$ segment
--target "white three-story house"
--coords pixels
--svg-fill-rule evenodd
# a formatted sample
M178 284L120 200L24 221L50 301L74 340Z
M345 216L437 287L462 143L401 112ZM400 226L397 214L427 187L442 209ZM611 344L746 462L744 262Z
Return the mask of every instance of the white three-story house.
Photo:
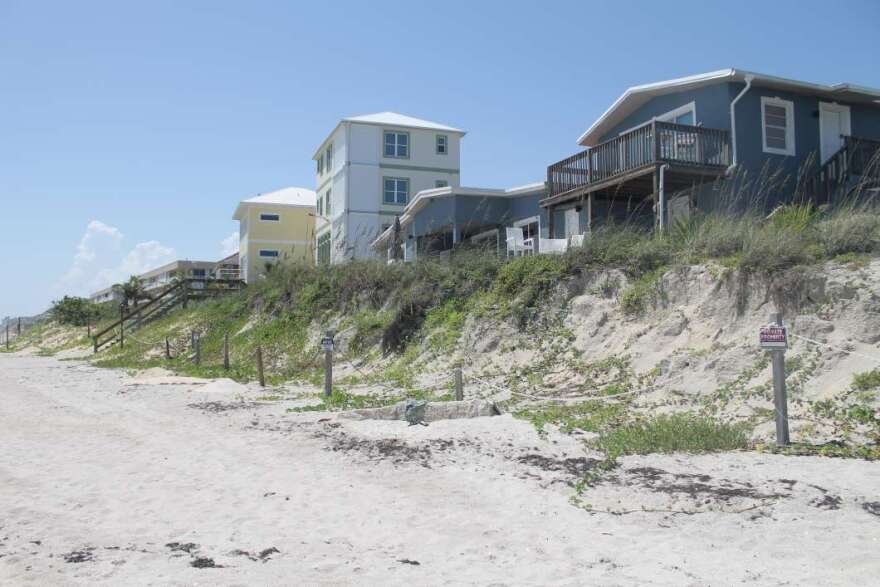
M460 185L460 141L466 132L448 126L391 112L343 118L315 152L317 196L316 255L318 263L336 263L352 259L375 257L376 253L369 244L400 216L412 195L426 189Z

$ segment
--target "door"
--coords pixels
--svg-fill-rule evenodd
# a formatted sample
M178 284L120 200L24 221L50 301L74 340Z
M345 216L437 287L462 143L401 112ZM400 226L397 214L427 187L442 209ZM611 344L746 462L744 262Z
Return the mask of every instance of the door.
M845 136L850 136L851 132L850 107L833 103L820 102L819 108L820 118L820 148L821 162L823 163L836 153L843 145Z
M580 227L580 216L578 210L575 208L570 208L565 211L564 221L565 223L565 237L568 238L572 236L581 234Z

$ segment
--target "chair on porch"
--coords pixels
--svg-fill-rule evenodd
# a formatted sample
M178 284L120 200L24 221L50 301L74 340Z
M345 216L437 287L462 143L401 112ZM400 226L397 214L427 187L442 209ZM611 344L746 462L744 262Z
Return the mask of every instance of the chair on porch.
M525 239L522 228L516 227L506 227L506 235L507 255L508 259L513 253L513 256L522 255L526 253L534 253L534 243L533 238Z
M572 248L579 247L583 247L584 242L585 238L585 234L574 234L569 237L569 246Z

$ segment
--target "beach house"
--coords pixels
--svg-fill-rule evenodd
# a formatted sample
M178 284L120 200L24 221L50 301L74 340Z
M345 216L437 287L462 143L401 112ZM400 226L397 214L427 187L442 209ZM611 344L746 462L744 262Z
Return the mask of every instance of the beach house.
M275 263L282 259L313 263L316 213L316 193L306 188L288 187L242 200L237 207L232 219L239 221L239 262L241 279L247 283L251 283L270 270Z
M148 271L136 276L140 282L143 289L148 292L162 288L172 283L175 278L202 279L211 279L217 262L189 260L177 260ZM114 286L110 286L90 294L89 299L96 303L101 303L120 300L122 296L121 292Z
M394 222L395 218L403 213L414 194L427 189L460 186L460 142L465 132L450 126L391 112L343 118L314 153L317 193L316 258L319 263L336 263L347 260L375 257L377 253L369 244Z
M716 206L725 181L774 176L776 184L763 205L770 207L798 196L823 204L845 196L854 184L871 173L870 162L880 147L880 90L846 83L825 85L734 69L723 70L628 88L576 141L585 149L547 167L547 195L540 204L547 210L550 235L589 231L593 224L612 218L642 219L663 228L677 217ZM564 226L559 226L555 212L575 210L562 215Z

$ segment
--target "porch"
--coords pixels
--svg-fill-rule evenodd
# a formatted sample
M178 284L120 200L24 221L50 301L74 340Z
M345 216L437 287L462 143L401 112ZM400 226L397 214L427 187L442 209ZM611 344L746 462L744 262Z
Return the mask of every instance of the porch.
M722 176L731 163L729 131L658 121L652 121L549 166L547 173L548 195L540 204L548 211L551 236L555 234L553 209L575 203L587 208L587 231L591 228L593 219L592 206L594 199L604 199L612 209L618 201L625 200L629 209L635 201L638 208L647 206L646 199L651 198L659 228L665 227L666 194L673 193L715 180Z

